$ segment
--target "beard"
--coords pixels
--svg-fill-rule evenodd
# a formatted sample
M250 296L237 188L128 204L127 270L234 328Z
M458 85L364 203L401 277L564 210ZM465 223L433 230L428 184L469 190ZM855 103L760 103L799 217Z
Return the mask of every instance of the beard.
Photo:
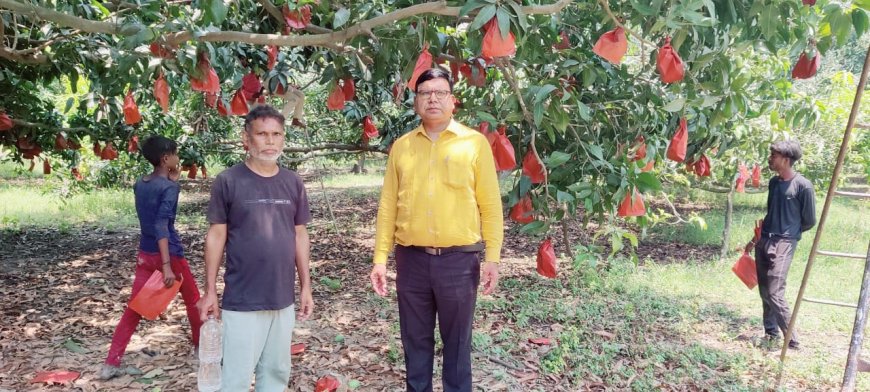
M272 162L276 162L282 156L283 152L279 150L278 152L269 154L262 152L256 151L250 151L249 153L251 158L262 161Z

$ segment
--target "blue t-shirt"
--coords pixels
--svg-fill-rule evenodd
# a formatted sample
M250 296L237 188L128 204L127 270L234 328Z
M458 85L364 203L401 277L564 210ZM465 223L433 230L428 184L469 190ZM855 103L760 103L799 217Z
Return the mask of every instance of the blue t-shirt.
M170 254L174 256L183 257L183 249L180 238L174 227L180 188L179 184L164 177L157 176L147 180L143 177L138 180L134 186L135 205L140 225L141 234L139 249L145 252L154 253L159 253L158 240L168 237Z

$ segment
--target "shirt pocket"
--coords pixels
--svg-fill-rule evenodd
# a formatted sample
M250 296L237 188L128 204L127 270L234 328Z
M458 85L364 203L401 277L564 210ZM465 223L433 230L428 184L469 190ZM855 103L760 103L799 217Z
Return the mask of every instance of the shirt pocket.
M443 172L444 176L444 182L453 189L471 189L473 186L473 165L468 157L458 156L446 156L444 160Z

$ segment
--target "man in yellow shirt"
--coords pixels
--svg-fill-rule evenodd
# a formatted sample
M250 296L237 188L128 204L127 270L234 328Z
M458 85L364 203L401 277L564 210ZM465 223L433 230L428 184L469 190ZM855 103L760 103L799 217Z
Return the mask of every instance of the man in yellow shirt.
M370 277L375 293L386 297L386 261L395 243L396 277L401 332L406 364L407 392L431 391L435 343L434 332L437 316L443 345L443 362L442 383L444 392L472 391L471 350L472 325L478 286L481 280L480 252L486 250L482 276L485 294L493 293L498 283L498 265L503 238L503 219L500 193L492 151L484 135L453 120L452 80L446 71L436 68L425 71L417 80L414 107L422 122L421 126L396 140L389 155L378 213L373 267Z

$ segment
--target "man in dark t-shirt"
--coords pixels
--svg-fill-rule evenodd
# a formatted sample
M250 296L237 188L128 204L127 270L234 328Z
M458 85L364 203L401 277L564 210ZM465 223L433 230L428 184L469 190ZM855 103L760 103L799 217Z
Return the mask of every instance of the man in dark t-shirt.
M785 335L791 317L788 303L785 298L786 278L797 243L802 233L812 228L816 224L814 191L812 183L793 169L793 165L803 155L798 141L778 141L770 146L769 168L777 173L769 182L767 205L767 213L763 221L760 239L751 241L746 247L747 253L754 245L755 251L759 291L763 304L763 321L766 340L771 341L778 339L780 329ZM799 346L796 332L792 331L789 347L797 350Z
M270 106L257 106L246 116L242 140L249 154L244 163L231 167L218 175L212 187L207 216L210 226L205 243L206 293L199 305L203 320L211 314L221 317L223 324L222 392L248 391L252 376L256 377L256 391L283 392L290 378L290 350L294 319L304 320L311 316L313 306L309 270L310 245L306 225L311 219L305 188L297 173L277 166L277 160L283 150L285 133L283 116ZM216 280L224 250L226 254L225 288L220 309L217 301ZM294 280L298 274L301 295L296 299Z

